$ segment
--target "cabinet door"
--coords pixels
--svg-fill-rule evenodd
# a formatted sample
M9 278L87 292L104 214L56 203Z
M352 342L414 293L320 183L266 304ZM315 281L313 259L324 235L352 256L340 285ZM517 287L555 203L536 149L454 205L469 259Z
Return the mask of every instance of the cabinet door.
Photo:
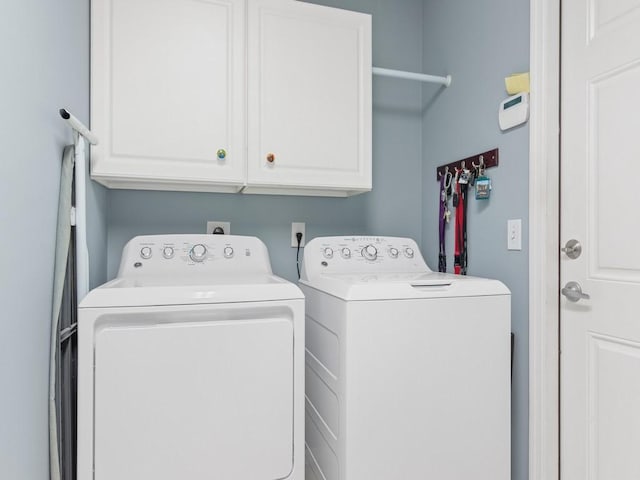
M246 174L244 107L245 103L245 0L92 0L92 127L102 143L92 150L92 178L110 187L177 190L236 191L242 187Z
M249 144L247 192L344 196L371 190L371 16L364 14L287 0L250 0L248 15L248 132Z

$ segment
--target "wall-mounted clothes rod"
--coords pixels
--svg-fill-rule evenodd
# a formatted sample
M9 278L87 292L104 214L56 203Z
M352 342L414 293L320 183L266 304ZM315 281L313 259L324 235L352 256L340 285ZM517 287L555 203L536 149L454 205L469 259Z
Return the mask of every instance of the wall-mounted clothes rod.
M444 165L438 166L436 170L436 180L440 181L440 177L448 172L454 174L456 169L461 170L465 169L472 170L481 168L484 169L498 166L499 162L499 149L495 149L478 154Z
M420 81L423 82L440 84L449 87L451 83L452 79L451 75L443 76L437 76L419 73L388 69L377 67L373 67L372 70L374 75L384 76L403 79Z

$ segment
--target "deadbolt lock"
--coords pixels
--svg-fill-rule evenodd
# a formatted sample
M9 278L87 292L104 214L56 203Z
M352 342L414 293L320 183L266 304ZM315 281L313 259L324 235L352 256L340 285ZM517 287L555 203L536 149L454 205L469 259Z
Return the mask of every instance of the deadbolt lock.
M579 241L576 240L571 238L561 250L571 259L577 259L581 255L582 251L582 247Z

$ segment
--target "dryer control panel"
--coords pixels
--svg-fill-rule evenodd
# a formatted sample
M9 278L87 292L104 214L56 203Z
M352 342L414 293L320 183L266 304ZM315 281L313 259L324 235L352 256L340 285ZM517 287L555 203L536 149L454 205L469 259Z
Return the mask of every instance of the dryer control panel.
M415 241L409 238L393 237L361 236L346 236L342 237L317 237L307 243L304 254L302 279L308 280L318 274L336 274L400 272L430 272Z
M256 273L271 274L272 272L267 249L263 242L255 237L228 235L155 235L135 237L126 244L123 251L118 277L126 277L162 275L221 273L239 274Z

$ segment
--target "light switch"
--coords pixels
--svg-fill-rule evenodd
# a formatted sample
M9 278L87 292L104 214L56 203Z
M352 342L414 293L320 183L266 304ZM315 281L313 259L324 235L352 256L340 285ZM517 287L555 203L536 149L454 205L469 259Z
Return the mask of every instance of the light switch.
M522 250L522 219L512 219L508 221L508 232L507 246L508 250Z

